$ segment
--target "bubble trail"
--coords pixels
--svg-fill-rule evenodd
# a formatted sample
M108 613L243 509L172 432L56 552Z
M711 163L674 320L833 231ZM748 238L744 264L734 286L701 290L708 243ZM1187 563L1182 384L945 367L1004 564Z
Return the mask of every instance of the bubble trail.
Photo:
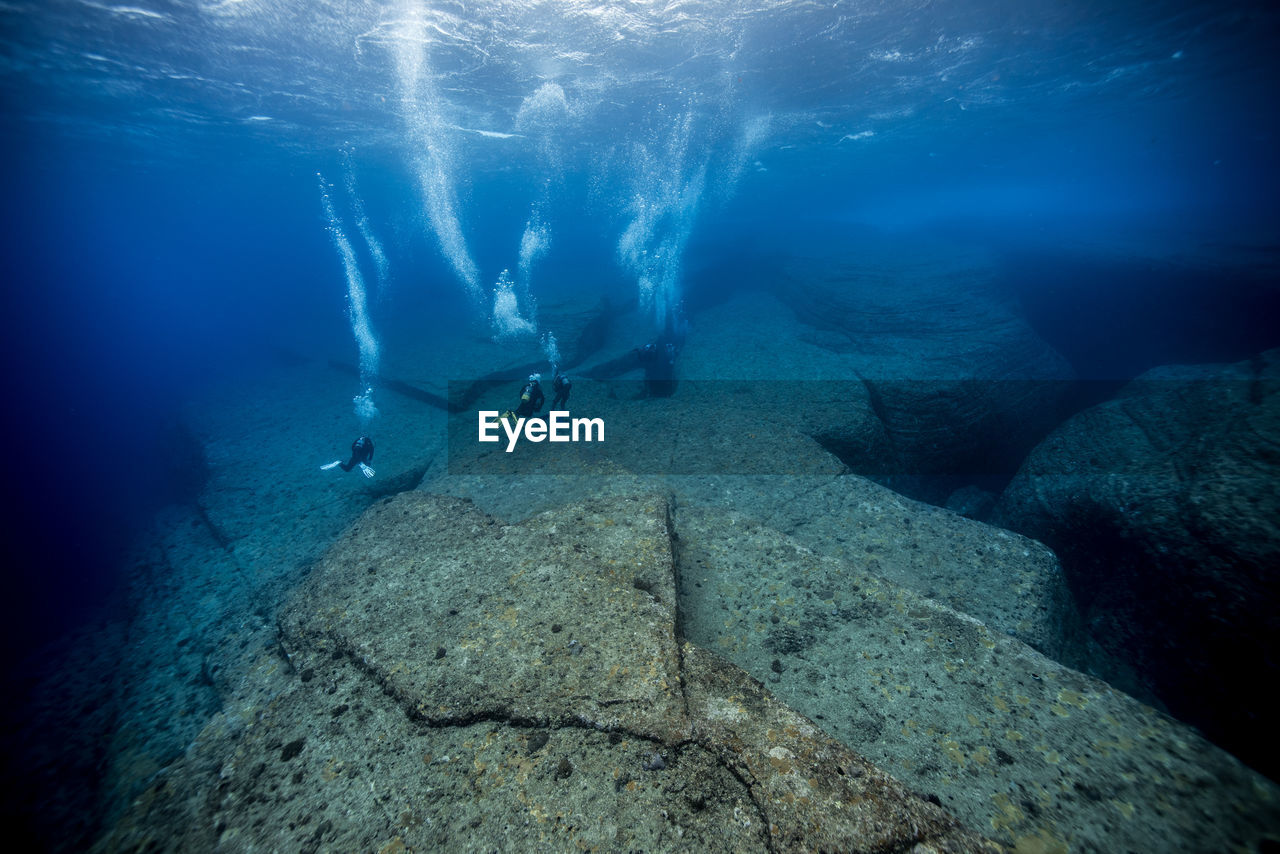
M514 290L514 285L508 270L503 270L494 288L492 320L495 340L499 340L525 334L532 334L536 332L536 326L529 320L521 316L517 297Z
M544 354L551 365L553 374L558 370L561 360L561 355L558 347L558 343L553 333L548 331L542 335L541 340Z
M361 419L362 427L366 427L379 412L373 402L373 388L378 376L380 355L379 343L374 333L368 311L366 289L354 250L343 229L331 196L332 185L328 184L321 173L317 173L324 212L328 223L327 227L344 268L348 289L348 304L353 334L358 348L361 391L354 399L356 415Z
M659 329L669 325L680 302L683 256L700 208L708 170L708 162L688 163L688 151L695 117L691 111L673 128L662 150L656 153L643 143L635 145L631 155L632 191L626 213L631 220L619 238L617 250L620 262L636 276L641 305L651 312Z
M535 212L530 218L526 224L520 243L518 272L520 281L527 287L530 279L531 270L534 263L546 253L550 247L550 228L543 223Z
M428 29L424 5L410 2L397 31L394 52L399 83L401 113L411 150L410 159L417 178L427 217L443 253L475 304L484 304L478 268L470 253L458 214L452 152L445 126L440 115L440 99L427 63Z
M389 262L382 243L374 232L365 210L362 198L358 192L349 149L344 149L343 156L346 175L346 186L357 228L364 240L374 264L379 299L385 295L389 277Z

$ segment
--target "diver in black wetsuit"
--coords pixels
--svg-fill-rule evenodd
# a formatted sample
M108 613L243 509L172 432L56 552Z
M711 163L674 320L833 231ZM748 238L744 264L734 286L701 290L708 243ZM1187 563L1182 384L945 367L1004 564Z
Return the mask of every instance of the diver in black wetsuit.
M554 394L550 409L555 410L566 407L571 389L572 381L566 376L557 370L554 377L552 386Z
M372 478L376 472L368 464L372 459L374 451L374 444L369 436L361 436L351 444L351 459L345 463L339 460L334 461L321 467L322 470L327 470L337 467L341 467L343 471L349 471L358 466L363 474L367 477Z
M540 385L540 374L536 373L530 375L527 383L521 391L521 401L514 413L518 418L527 418L539 411L546 399Z
M675 342L664 336L636 350L637 358L644 370L646 394L650 397L670 397L675 391L675 362L678 351Z

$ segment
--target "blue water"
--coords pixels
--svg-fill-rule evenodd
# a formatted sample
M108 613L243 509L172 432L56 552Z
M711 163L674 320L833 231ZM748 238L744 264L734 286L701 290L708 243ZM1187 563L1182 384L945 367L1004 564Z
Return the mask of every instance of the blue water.
M802 2L795 0L664 3L374 2L9 0L0 7L0 227L6 276L6 584L17 607L3 628L14 659L87 619L113 586L116 557L155 510L189 489L166 457L166 432L183 402L218 380L264 370L272 351L346 347L355 363L346 276L319 197L317 172L328 182L343 231L362 262L373 327L385 340L400 327L490 322L489 291L504 268L516 272L526 225L540 221L551 238L525 283L533 295L572 291L641 298L657 330L685 297L690 265L744 273L762 240L777 244L836 225L944 235L998 248L1034 327L1085 376L1118 379L1170 361L1233 361L1279 343L1274 282L1280 234L1279 8L1269 2ZM1171 284L1132 261L1154 244L1254 257L1255 268L1191 273ZM387 255L387 282L381 286L358 224L358 204Z

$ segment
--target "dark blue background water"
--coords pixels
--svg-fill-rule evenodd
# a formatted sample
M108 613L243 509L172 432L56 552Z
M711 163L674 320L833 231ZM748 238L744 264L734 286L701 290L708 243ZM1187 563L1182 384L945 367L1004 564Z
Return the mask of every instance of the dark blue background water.
M1089 3L1034 5L995 3L879 12L867 46L827 34L828 12L792 12L744 37L740 67L727 60L732 119L764 112L774 117L729 197L708 188L695 216L689 252L702 270L734 270L765 238L779 245L818 222L933 232L999 248L1008 280L1037 329L1087 376L1126 377L1163 362L1234 360L1278 343L1276 278L1279 225L1277 14L1270 4L1159 4L1136 11ZM78 7L56 4L7 12L1 212L6 299L6 573L11 597L24 604L4 627L11 649L24 650L74 624L107 597L119 552L159 504L185 497L190 485L167 436L181 402L212 382L265 370L277 349L353 350L345 309L346 283L322 216L315 172L340 185L345 171L339 149L364 118L365 87L394 75L366 58L324 80L325 62L300 72L325 106L313 123L295 132L227 120L240 109L178 82L161 84L124 66L79 65L69 47L120 57L180 57L209 78L288 74L288 34L246 30L269 49L238 70L234 53L148 41L120 17L106 37L69 25ZM557 286L629 294L635 279L615 258L629 195L626 147L638 140L658 149L669 120L654 104L683 102L710 111L687 90L706 83L694 69L671 68L651 101L633 97L652 84L626 82L619 109L589 127L574 126L575 144L544 206L555 236L541 276ZM385 112L375 114L372 137L351 143L359 192L391 259L393 296L374 308L379 323L442 326L475 318L423 215L415 173ZM514 247L547 173L528 147L457 132L454 139L461 222L486 286L515 261ZM449 96L508 131L511 114L540 78L534 73L520 86L476 73ZM1170 240L1235 259L1219 272L1199 267L1172 278L1122 250ZM863 67L897 30L921 55L910 72L925 82L904 91L899 65ZM930 46L975 29L986 35L981 54L952 69L932 57ZM693 158L724 156L734 138L707 123L685 141ZM662 42L618 62L681 60L684 48ZM1114 85L1101 82L1120 64L1129 69ZM901 120L867 118L876 112L908 111ZM1102 243L1120 250L1094 254L1078 247ZM163 7L183 21L185 5Z

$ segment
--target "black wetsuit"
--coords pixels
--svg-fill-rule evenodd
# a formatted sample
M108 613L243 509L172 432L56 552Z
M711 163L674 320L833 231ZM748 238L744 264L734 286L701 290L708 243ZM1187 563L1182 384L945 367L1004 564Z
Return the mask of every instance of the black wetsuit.
M545 396L538 381L534 380L526 384L521 393L521 402L515 411L516 417L527 418L540 410L545 400Z
M571 389L571 380L562 374L556 374L553 383L554 396L550 409L555 410L563 407L567 407L567 403Z
M358 465L362 463L368 464L372 460L374 449L372 439L366 436L362 436L353 442L352 447L352 454L351 458L348 462L340 464L342 469L349 472Z
M675 361L678 350L672 342L660 340L646 345L637 351L639 362L644 369L646 392L651 397L668 397L673 394L675 386Z

